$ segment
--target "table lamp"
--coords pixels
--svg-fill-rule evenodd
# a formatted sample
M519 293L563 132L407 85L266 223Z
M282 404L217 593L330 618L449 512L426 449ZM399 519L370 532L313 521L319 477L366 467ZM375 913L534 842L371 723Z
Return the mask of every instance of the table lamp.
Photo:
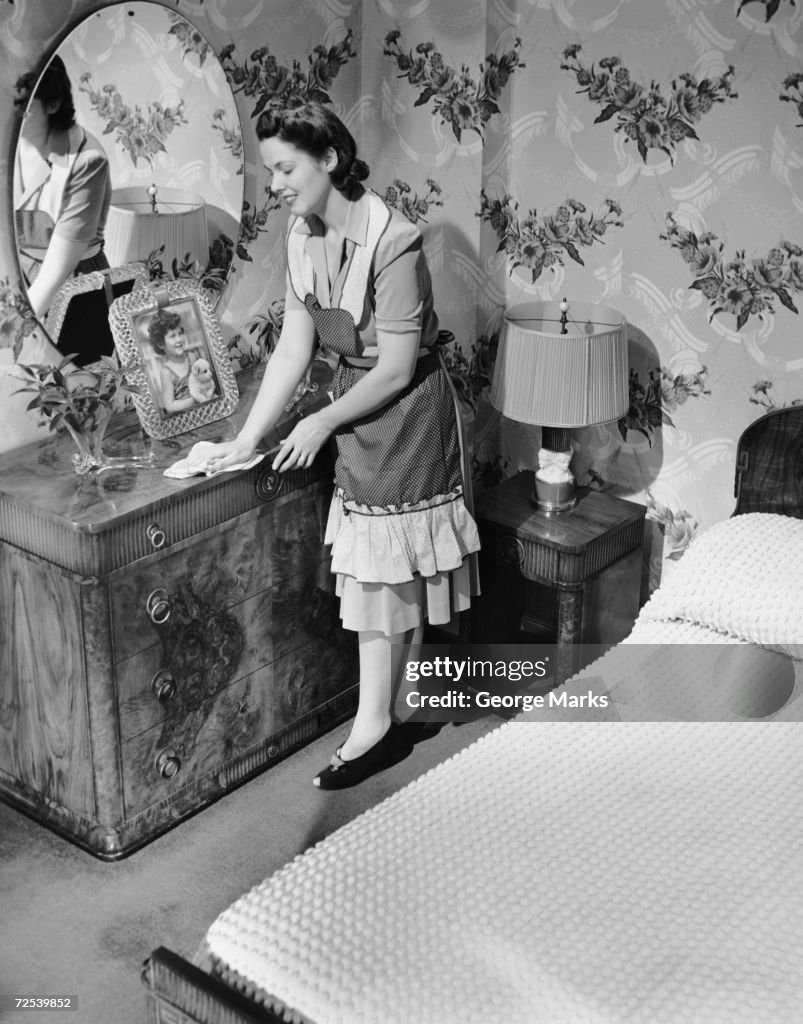
M542 444L534 477L533 504L546 513L560 513L576 506L576 482L570 468L572 453L569 429L617 420L628 411L629 394L626 320L621 313L605 306L564 300L524 303L507 309L502 326L490 396L491 404L504 415L519 422L542 426Z
M188 255L205 267L209 259L209 245L205 204L201 195L181 189L158 187L154 184L148 188L132 187L113 190L105 231L105 248L111 266L119 266L147 258L149 254L164 245L161 257L165 270L169 272L174 259L180 262Z

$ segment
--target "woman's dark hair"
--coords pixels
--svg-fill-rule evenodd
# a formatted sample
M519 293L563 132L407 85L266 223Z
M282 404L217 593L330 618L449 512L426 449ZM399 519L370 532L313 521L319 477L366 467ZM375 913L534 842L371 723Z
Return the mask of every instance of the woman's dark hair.
M160 355L165 355L165 337L168 332L182 326L182 320L180 314L172 310L166 309L161 309L156 312L148 326L148 335L155 351Z
M27 105L31 95L45 105L59 104L49 116L50 127L59 130L66 130L74 125L76 115L72 92L72 86L63 61L59 56L55 54L37 82L34 73L27 73L18 80L15 88L19 95L15 102L17 106Z
M307 102L292 108L264 110L257 121L256 132L259 141L275 137L296 147L316 159L323 159L329 149L333 149L337 156L337 164L330 174L332 185L349 199L357 198L362 190L360 183L368 177L369 171L367 164L356 156L356 142L346 126L328 106L313 102Z

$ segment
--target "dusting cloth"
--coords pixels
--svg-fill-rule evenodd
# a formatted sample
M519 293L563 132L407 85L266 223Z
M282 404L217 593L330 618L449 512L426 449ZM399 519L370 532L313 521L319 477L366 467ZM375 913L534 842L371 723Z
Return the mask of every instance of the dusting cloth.
M186 457L174 463L163 471L164 476L181 479L197 475L217 476L217 473L211 473L206 469L207 462L216 445L210 442L198 442L192 448ZM250 468L260 462L268 453L256 453L250 460L229 466L218 472L228 472Z

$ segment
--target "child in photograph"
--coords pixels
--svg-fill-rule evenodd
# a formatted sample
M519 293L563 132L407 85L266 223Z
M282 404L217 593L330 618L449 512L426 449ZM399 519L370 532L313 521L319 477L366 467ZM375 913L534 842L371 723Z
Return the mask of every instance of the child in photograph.
M154 381L157 403L168 416L188 410L198 404L190 389L191 368L198 355L196 350L199 346L190 344L181 315L171 309L159 309L148 325L147 333L156 355L156 373Z

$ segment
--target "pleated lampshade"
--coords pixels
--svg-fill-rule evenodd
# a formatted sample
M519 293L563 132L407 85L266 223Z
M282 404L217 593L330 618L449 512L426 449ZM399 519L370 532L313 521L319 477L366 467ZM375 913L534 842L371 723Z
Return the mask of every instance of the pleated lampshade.
M626 321L622 314L608 307L580 302L570 302L567 312L567 334L561 334L560 303L547 301L519 304L506 311L498 349L490 397L491 404L506 416L526 424L571 428L617 420L627 412L629 401Z
M209 246L205 205L201 195L182 189L159 187L156 196L157 211L154 211L146 188L141 187L114 189L105 227L105 250L111 266L119 266L147 258L151 252L164 245L164 251L160 257L168 274L174 259L182 261L188 254L204 268L209 262Z
M505 416L523 423L542 426L542 444L534 477L533 504L547 514L568 511L577 505L576 482L570 468L572 452L568 429L613 421L625 415L629 406L627 331L624 315L609 307L579 302L567 303L565 298L562 303L546 301L520 304L506 311L501 331L490 396L491 404Z

